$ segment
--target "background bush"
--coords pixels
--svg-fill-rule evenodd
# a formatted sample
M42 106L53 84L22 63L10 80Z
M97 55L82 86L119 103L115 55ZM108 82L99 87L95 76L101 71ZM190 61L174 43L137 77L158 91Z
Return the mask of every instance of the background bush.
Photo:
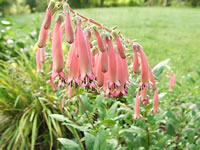
M178 7L183 6L195 7L200 6L200 0L69 0L68 2L72 8L76 8L95 7L107 7L128 6L180 6ZM0 10L1 14L5 15L14 14L18 14L34 12L38 12L45 11L46 7L48 4L49 0L0 0Z

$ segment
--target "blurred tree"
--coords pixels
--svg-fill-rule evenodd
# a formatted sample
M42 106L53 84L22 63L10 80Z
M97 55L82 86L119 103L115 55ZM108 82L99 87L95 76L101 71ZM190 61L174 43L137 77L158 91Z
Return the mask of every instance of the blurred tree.
M104 0L100 0L100 6L103 7L104 5Z
M81 8L82 4L81 6L81 0L69 0L68 2L70 6L71 6L75 8Z
M34 12L37 5L36 0L26 0L26 3L30 6L31 10L31 12Z
M2 14L3 15L8 15L9 11L8 10L10 7L13 1L14 0L0 0L0 11Z

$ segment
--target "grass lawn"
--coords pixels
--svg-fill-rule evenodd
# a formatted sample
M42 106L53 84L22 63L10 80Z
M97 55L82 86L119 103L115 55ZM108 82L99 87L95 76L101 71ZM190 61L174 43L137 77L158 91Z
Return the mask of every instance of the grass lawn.
M148 56L151 65L153 66L159 62L167 58L171 58L170 64L173 68L173 69L177 74L177 76L181 76L188 73L192 74L196 70L200 70L200 31L200 9L184 8L161 8L157 7L151 8L126 7L124 8L101 8L81 9L77 11L87 16L96 20L109 27L118 26L121 33L131 39L136 39L141 44L142 44ZM43 18L43 14L33 14L29 15L25 15L17 16L12 17L14 22L18 26L22 26L24 31L29 32L37 26L39 28L41 24Z

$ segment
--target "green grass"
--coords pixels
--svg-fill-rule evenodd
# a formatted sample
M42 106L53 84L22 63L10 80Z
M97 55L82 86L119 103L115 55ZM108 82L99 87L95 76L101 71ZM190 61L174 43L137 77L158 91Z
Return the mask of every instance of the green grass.
M148 57L151 65L153 66L159 62L167 58L171 58L170 64L179 77L185 74L192 73L196 70L200 70L200 59L199 55L200 49L200 9L184 8L162 8L156 7L152 8L126 7L124 8L100 8L84 9L76 10L79 12L90 18L92 18L101 23L109 27L118 26L118 30L127 37L131 39L136 39L143 46ZM36 25L39 28L43 18L43 14L37 14L25 15L12 17L13 21L17 26L21 26L27 33L34 29Z

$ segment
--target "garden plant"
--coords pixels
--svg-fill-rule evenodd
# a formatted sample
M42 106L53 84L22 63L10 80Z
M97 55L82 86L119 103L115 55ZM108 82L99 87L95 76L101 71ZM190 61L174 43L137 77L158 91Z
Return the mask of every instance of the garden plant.
M37 35L33 33L26 37L26 42L17 41L16 37L9 41L7 39L13 36L12 26L10 22L5 21L1 23L6 27L1 33L0 38L1 42L0 87L0 149L33 149L102 150L163 149L200 149L200 132L199 128L200 114L200 103L185 103L186 96L191 95L198 97L200 88L198 79L200 75L198 71L196 76L191 76L185 79L195 85L193 89L181 95L187 88L182 88L182 83L177 81L175 72L168 64L170 59L163 60L153 67L147 62L149 62L145 53L145 49L135 40L130 40L123 35L116 26L110 28L73 10L66 1L50 0L40 30ZM162 81L168 83L163 85ZM31 49L29 45L34 45ZM12 50L12 54L7 54Z

